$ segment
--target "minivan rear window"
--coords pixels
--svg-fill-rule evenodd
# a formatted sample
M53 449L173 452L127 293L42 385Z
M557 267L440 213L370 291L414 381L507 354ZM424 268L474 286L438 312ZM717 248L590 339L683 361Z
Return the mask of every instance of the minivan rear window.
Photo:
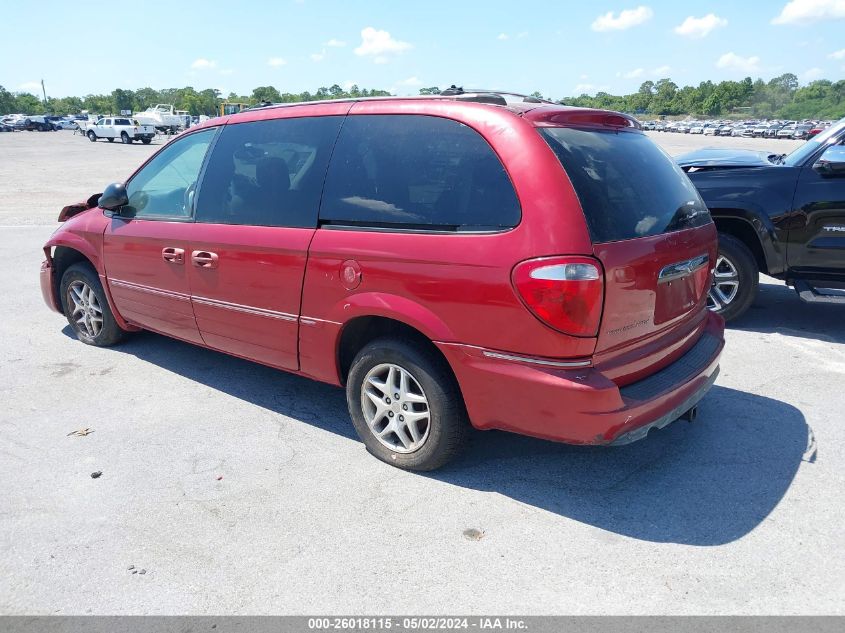
M559 127L546 127L539 130L562 164L579 198L593 242L600 243L641 238L704 225L712 221L705 205L691 181L675 162L645 135L637 132Z

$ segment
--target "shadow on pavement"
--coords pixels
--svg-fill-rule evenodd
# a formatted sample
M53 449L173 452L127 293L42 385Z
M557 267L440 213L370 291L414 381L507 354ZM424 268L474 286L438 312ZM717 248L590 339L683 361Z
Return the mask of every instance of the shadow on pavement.
M499 493L526 504L621 535L644 540L706 546L726 544L745 535L762 522L785 494L808 448L808 428L800 411L777 400L716 386L701 403L698 420L692 424L679 421L635 444L614 448L576 447L495 431L475 433L473 444L463 457L438 472L422 475L465 488ZM137 333L116 349L244 401L358 441L348 416L343 390L148 332Z
M475 444L467 457L445 471L432 474L435 478L468 488L497 492L520 502L616 533L643 540L705 546L720 545L733 541L752 531L773 510L788 489L808 446L808 428L800 411L782 402L716 385L700 405L698 420L692 424L679 421L635 444L611 448L567 446L500 432L477 433Z
M801 301L796 292L782 282L761 276L758 296L748 312L727 326L732 329L765 333L777 332L785 335L837 343L845 343L845 305L829 305L809 304Z

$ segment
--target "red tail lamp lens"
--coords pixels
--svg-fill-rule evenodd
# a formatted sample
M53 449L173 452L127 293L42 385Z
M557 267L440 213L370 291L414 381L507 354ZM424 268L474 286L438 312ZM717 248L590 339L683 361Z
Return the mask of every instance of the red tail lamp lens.
M570 335L590 337L597 335L603 304L604 284L602 268L596 260L586 257L551 257L526 261L517 265L512 274L513 283L522 299L531 312L550 327Z

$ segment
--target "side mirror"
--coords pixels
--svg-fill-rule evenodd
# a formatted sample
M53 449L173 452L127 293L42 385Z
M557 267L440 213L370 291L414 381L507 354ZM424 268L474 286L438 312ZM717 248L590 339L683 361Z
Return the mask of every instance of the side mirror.
M845 176L845 162L833 161L823 159L819 159L813 166L813 170L823 177L828 177Z
M112 183L106 187L103 193L98 200L98 205L100 208L112 211L119 211L119 209L129 203L125 187L122 183Z

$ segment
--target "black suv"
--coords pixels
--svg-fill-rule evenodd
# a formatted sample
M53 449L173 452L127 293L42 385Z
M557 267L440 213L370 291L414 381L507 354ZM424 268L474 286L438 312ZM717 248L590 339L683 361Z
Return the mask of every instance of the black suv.
M738 317L747 310L755 298L759 272L781 279L795 288L802 300L815 303L845 303L845 118L787 155L740 150L705 149L682 155L676 159L695 184L710 210L719 232L719 254L709 300L710 307L728 320Z

